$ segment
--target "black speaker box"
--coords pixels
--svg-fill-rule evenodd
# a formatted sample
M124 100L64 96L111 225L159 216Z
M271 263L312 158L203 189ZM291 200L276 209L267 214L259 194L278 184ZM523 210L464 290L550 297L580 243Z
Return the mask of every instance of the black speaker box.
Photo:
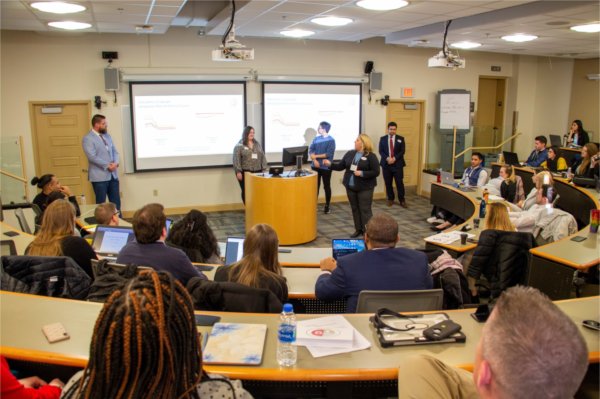
M373 69L374 65L373 61L368 61L365 63L364 72L366 74L370 74Z

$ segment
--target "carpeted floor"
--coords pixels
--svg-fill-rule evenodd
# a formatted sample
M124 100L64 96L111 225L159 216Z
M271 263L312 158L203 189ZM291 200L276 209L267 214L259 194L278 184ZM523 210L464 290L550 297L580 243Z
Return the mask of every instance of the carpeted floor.
M406 199L409 208L405 209L395 203L392 207L388 207L385 200L376 200L373 204L373 213L380 212L386 212L392 215L399 223L400 246L416 249L425 247L423 238L432 234L429 224L424 221L430 214L431 206L428 199L407 192ZM300 245L300 247L327 247L331 245L331 239L349 237L354 231L350 207L347 202L340 202L331 204L331 214L323 214L323 207L321 203L318 209L317 238L312 242ZM228 211L224 212L208 212L209 223L218 240L224 242L228 236L240 236L245 234L245 226L244 211ZM184 215L172 215L168 217L177 220Z

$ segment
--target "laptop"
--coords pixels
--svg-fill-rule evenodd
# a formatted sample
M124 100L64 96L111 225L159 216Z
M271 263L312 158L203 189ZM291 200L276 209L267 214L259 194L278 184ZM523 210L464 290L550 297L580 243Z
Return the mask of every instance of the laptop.
M170 230L173 223L173 219L167 218L166 221L166 232L168 238L170 231Z
M97 254L105 258L111 259L115 259L120 251L124 246L135 238L132 227L124 226L120 226L98 225L95 230L95 231L92 243L92 247Z
M243 251L244 237L227 237L225 253L225 265L229 265L234 263L240 260L243 256Z
M365 243L363 239L332 239L332 257L337 260L339 257L358 252L363 251L366 249Z
M441 171L440 174L441 179L441 183L445 185L449 185L455 187L458 185L453 176L451 172Z
M504 163L508 165L515 166L520 166L520 162L519 162L517 153L507 151L503 151Z
M553 146L562 147L562 140L560 135L556 135L550 134L549 136L551 145Z

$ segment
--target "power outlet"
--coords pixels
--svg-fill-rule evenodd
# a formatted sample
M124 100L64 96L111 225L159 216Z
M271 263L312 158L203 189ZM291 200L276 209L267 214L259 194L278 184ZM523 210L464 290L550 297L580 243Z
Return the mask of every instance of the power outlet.
M155 189L153 191L153 196L156 196L154 197L158 196L158 191L159 190Z

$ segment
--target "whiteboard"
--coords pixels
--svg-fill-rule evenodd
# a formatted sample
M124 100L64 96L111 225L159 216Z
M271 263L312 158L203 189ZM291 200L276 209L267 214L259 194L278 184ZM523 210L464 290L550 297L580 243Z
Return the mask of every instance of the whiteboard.
M470 92L466 91L461 93L453 92L442 92L439 93L439 130L452 130L456 126L458 130L470 130Z

